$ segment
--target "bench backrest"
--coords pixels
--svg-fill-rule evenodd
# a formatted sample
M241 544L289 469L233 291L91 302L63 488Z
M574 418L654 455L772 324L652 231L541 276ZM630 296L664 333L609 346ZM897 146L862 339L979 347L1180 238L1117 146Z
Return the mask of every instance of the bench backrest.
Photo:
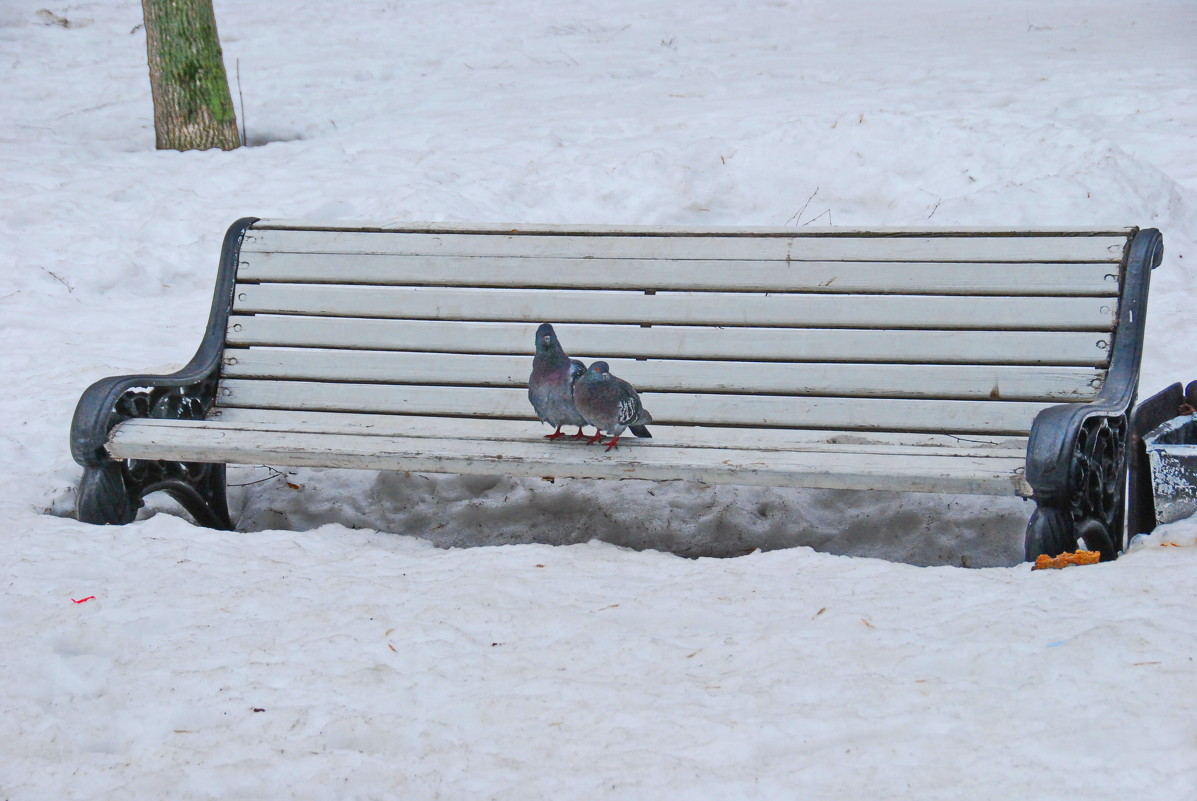
M640 389L657 423L871 431L926 431L1026 435L1037 412L1049 405L1092 400L1106 379L1128 245L1135 229L1011 232L814 229L712 229L430 225L373 228L260 221L248 229L241 244L218 403L229 407L535 419L525 393L536 325L552 321L568 354L587 362L601 358Z

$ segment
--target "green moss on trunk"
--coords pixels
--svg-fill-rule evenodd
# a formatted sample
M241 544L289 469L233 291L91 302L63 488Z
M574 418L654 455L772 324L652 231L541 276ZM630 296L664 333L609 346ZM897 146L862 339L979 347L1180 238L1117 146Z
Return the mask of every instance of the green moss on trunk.
M218 148L229 150L238 147L240 142L211 0L142 0L150 75L154 104L157 148L178 150Z

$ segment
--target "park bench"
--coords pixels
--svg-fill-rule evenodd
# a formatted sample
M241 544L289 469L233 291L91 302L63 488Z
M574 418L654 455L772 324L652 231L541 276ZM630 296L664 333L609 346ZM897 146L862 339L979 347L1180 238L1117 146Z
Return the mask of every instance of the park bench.
M225 497L225 465L317 466L466 474L676 480L751 485L1023 496L1036 502L1027 530L1026 558L1087 547L1113 559L1125 543L1127 483L1136 482L1129 417L1135 403L1150 273L1162 256L1161 237L1156 229L910 230L691 228L451 224L319 224L246 218L226 233L208 330L193 361L172 376L119 376L94 383L79 401L72 429L72 455L85 468L78 495L79 518L94 523L131 522L146 493L165 489L203 526L232 528ZM525 394L537 324L552 321L567 353L588 363L599 358L638 388L653 419L653 439L622 438L616 450L546 439Z

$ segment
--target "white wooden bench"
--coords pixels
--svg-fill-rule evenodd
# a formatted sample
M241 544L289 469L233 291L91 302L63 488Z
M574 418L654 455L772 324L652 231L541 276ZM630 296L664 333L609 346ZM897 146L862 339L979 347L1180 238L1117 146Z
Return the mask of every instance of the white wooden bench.
M431 224L327 225L244 219L228 230L208 332L192 363L171 377L124 376L93 384L80 401L72 432L73 455L85 469L77 501L80 519L100 523L130 522L145 494L162 489L174 495L202 525L231 527L224 496L225 463L563 477L675 479L741 484L1026 496L1039 502L1028 528L1027 557L1073 549L1081 542L1113 559L1123 542L1128 411L1134 406L1150 272L1162 255L1161 238L1155 229L941 230L739 229ZM623 439L616 451L545 439L525 394L537 326L552 321L568 354L588 362L602 358L639 389L654 419L652 440Z

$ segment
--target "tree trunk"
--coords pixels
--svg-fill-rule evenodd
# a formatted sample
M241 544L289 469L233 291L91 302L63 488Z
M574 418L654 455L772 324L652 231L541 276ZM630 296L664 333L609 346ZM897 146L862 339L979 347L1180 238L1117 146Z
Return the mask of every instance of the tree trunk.
M212 0L142 0L154 112L157 148L181 150L218 148L230 151L241 144L217 32Z

